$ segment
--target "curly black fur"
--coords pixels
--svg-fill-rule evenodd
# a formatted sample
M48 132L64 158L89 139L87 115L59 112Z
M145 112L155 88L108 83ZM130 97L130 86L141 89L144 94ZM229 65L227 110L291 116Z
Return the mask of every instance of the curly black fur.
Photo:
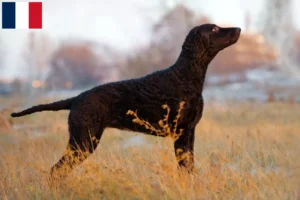
M146 127L133 122L133 116L127 115L128 110L136 111L140 118L147 121L156 128L159 128L158 123L165 115L165 111L161 106L166 103L170 108L170 125L177 114L178 106L181 101L186 102L178 120L178 130L182 129L182 133L174 143L175 154L178 159L179 166L186 167L188 171L192 171L194 162L193 158L194 138L195 125L201 120L204 105L202 94L203 86L208 65L217 54L221 50L237 42L240 34L240 28L222 28L212 24L206 24L196 27L191 30L184 41L181 52L176 62L171 66L163 70L157 71L144 77L105 84L84 92L75 97L50 104L35 106L19 113L11 113L12 118L46 110L51 110L55 111L69 108L70 112L68 121L70 136L69 143L66 151L63 156L52 168L52 173L59 171L64 167L69 167L64 173L70 172L74 167L86 159L96 148L99 143L102 134L105 128L109 127L146 133L152 135L158 135L155 131L147 129ZM181 156L185 153L189 153L189 157Z

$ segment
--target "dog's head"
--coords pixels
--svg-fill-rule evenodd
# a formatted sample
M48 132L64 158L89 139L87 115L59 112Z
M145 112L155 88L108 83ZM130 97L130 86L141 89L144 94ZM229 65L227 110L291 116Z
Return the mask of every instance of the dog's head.
M196 54L205 53L210 56L214 56L215 55L220 51L232 45L238 41L240 35L241 29L236 27L224 28L222 28L214 24L203 24L192 29L187 36L185 41L183 45L183 48L187 50Z

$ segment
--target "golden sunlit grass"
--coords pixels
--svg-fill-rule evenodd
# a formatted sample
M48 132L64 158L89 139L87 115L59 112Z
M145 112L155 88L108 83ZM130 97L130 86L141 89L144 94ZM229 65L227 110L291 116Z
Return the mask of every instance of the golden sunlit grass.
M48 185L49 171L52 165L56 163L62 155L68 142L67 111L39 113L11 120L9 116L10 109L0 112L0 199L7 199L299 199L300 183L300 105L274 103L266 104L242 103L223 106L206 105L203 117L196 130L195 147L195 175L189 175L183 171L178 171L176 159L174 153L172 139L168 138L154 137L108 129L104 132L99 146L94 154L78 167L63 181L56 187L50 188ZM133 137L143 138L134 145L129 140Z

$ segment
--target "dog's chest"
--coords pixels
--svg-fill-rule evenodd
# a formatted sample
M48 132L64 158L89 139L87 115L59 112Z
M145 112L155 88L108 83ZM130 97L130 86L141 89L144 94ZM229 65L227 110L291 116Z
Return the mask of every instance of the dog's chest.
M202 96L196 96L196 95L191 97L187 99L186 100L186 101L184 109L184 115L185 119L186 119L192 123L198 123L202 115L203 108L204 104Z
M183 101L183 105L182 108L180 112L180 120L179 120L185 127L188 123L190 125L194 125L198 123L202 116L203 106L204 108L204 103L202 95L202 92L197 89L194 85L191 84L187 85L182 85L177 88L173 88L174 93L170 94L167 99L166 102L173 102L169 104L173 106L171 106L171 114L177 115L179 113L177 112L180 107L180 105ZM173 91L169 91L170 93Z

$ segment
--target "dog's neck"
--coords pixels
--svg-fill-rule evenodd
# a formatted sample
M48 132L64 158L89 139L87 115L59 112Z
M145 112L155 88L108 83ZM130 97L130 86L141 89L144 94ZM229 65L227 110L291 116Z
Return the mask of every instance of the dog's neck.
M177 60L173 66L171 67L173 72L175 77L176 75L178 79L188 81L189 83L193 83L195 86L201 90L203 89L206 73L208 66L213 59L217 54L210 54L209 51L202 51L202 53L196 53L198 54L188 51L183 48Z

